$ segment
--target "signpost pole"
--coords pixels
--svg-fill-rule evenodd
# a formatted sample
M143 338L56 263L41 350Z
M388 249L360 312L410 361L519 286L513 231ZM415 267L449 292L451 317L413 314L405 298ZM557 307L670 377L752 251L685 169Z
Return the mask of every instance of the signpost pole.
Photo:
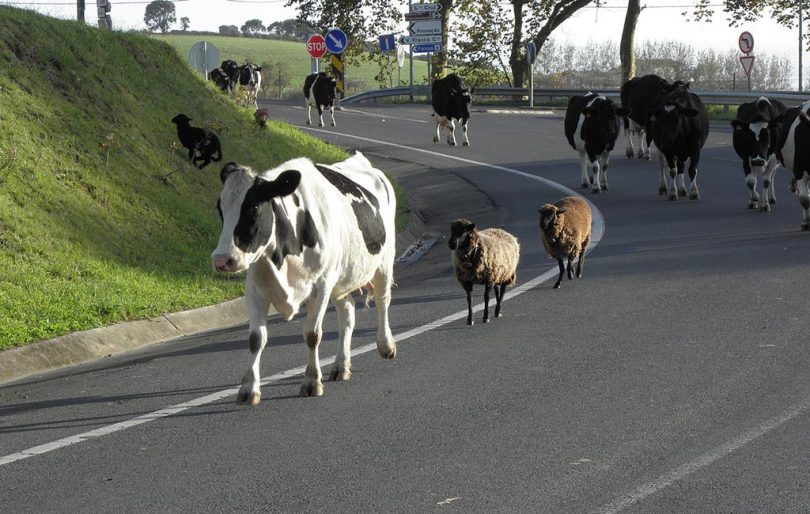
M798 40L799 44L798 67L798 91L801 92L803 91L803 84L802 86L803 79L802 74L803 76L803 32L803 0L799 1L798 17L798 21L799 35Z
M409 88L410 92L409 95L409 99L410 103L414 103L414 90L413 69L414 71L413 64L413 53L411 50L409 53ZM408 3L410 13L412 10L412 0L409 0Z

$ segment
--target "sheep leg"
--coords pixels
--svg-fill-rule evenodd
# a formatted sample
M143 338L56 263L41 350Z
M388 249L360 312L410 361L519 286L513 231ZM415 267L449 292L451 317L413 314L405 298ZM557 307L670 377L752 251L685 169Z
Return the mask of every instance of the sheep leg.
M492 287L489 283L485 284L484 299L484 309L483 322L488 324L489 320L489 312L488 308L489 306L490 292Z
M499 286L495 285L496 300L495 318L502 316L501 312L501 308L505 293L506 284L502 284Z
M569 280L573 280L573 264L574 254L572 254L568 256L567 269L567 276Z
M577 278L582 278L582 272L584 265L585 252L590 242L590 236L588 236L583 243L580 251L578 261L576 274Z
M557 259L560 272L557 280L553 287L553 288L557 289L561 287L561 284L563 276L565 272L565 266L564 262L562 258Z
M467 324L471 326L475 323L474 322L472 316L472 303L471 294L473 287L472 282L465 282L461 284L466 293L467 303L468 309Z

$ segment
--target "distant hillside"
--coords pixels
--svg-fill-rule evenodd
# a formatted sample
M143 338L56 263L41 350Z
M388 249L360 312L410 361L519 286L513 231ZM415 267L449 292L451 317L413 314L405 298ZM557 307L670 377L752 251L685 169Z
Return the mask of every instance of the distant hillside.
M295 42L241 37L184 35L154 35L153 38L167 42L176 48L182 59L186 62L190 48L194 43L204 40L214 45L220 51L220 60L231 59L241 64L249 60L258 64L270 63L272 69L264 72L265 81L277 80L279 68L278 63L282 63L280 68L289 79L287 83L288 96L297 96L305 76L310 73L310 58L304 42ZM370 89L379 88L374 78L380 71L375 63L364 62L358 66L349 66L346 71L348 94L353 94ZM427 63L423 60L414 60L414 83L426 83L427 71ZM392 54L394 85L399 78L407 82L409 74L408 61L399 72L396 63L396 54ZM321 60L321 70L328 70L329 58ZM278 88L271 87L269 92L277 99Z
M181 111L193 119L193 125L215 127L222 141L225 161L234 160L263 170L295 156L305 155L323 163L344 159L345 153L284 124L272 123L264 133L255 129L250 111L237 109L233 102L194 75L172 46L142 35L101 31L76 22L56 20L14 8L0 7L0 349L83 329L214 303L241 295L244 281L213 274L209 259L221 229L215 205L221 186L218 175L222 162L200 171L187 165L184 149L175 148L176 134L171 118Z

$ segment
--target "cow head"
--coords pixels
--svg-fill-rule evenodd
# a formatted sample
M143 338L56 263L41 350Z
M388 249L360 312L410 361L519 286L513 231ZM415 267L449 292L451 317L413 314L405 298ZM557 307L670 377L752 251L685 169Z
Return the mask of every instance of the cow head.
M476 236L476 224L468 220L460 218L451 223L450 232L450 236L448 241L448 245L451 250L467 247L475 243L474 239Z
M239 84L254 87L260 82L259 73L262 68L252 63L247 63L239 68Z
M449 90L450 98L450 103L453 109L453 112L460 113L463 120L470 118L469 109L472 99L472 92L461 78L457 76L452 76L448 75L450 86Z
M760 159L767 160L770 146L771 146L771 123L759 115L755 115L748 124L738 119L730 121L733 128L733 140L735 149L744 149L745 157L749 157L759 161Z
M658 126L658 132L660 136L660 141L662 145L667 146L673 145L680 133L685 118L695 117L699 115L699 111L690 105L690 99L686 84L679 86L663 99L656 108L650 111L649 116L651 121Z
M223 185L218 204L223 227L218 246L212 254L212 263L215 270L223 272L234 272L244 270L259 257L267 252L274 243L275 217L273 203L276 199L292 194L301 182L301 172L294 170L287 170L278 175L275 180L267 180L258 176L249 168L240 166L232 162L223 167L220 174Z

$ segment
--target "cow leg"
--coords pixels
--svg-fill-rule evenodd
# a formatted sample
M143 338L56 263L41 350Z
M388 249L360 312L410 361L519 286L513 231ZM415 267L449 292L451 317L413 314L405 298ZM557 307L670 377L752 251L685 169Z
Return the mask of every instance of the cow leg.
M237 403L242 404L246 403L251 406L257 406L261 400L260 379L260 362L261 354L267 342L267 329L266 325L269 302L251 287L245 294L245 299L249 317L249 333L248 338L251 355L250 366L243 376L240 388L237 395Z
M322 107L319 103L317 106L317 110L319 118L319 127L323 127L324 126L323 117L323 109Z
M442 124L437 117L436 126L436 132L434 136L433 141L434 143L438 143L440 140L440 132L443 125Z
M319 353L318 349L322 336L322 321L328 305L328 289L322 282L314 287L308 302L306 320L304 324L304 340L308 349L308 358L303 381L300 390L300 396L322 396L324 392L322 381L322 373L319 361Z
M776 204L774 183L773 179L774 179L776 169L778 165L775 155L771 155L768 160L764 168L763 181L763 197L767 198L767 200L761 208L765 212L770 212L771 206Z
M332 126L336 126L336 123L334 115L334 105L333 103L330 107L331 124Z
M469 141L467 132L468 130L468 119L463 119L462 122L462 127L464 140L462 144L462 146L470 146L470 142Z
M581 188L585 189L591 187L591 182L589 176L588 169L589 165L588 162L587 155L584 150L579 150L579 158L581 170Z
M699 154L697 155L693 155L690 159L689 167L688 172L690 180L689 198L692 200L700 200L700 195L699 190L696 182L696 178L698 171L697 167L699 159ZM684 192L685 195L685 189Z
M641 146L640 152L638 156L641 159L651 160L651 150L652 136L650 132L648 132L646 127L643 127L640 132L641 142L640 144Z
M395 358L397 352L396 343L393 337L390 327L388 313L391 300L391 290L393 283L393 262L389 265L383 265L378 269L373 278L372 283L374 288L375 304L378 316L377 345L378 351L383 358L390 359Z
M346 297L333 301L336 310L339 332L339 340L338 351L330 375L330 380L335 381L345 381L351 379L351 339L355 323L355 308L351 295L347 295Z
M307 116L306 125L311 125L311 111L312 107L311 103L306 105L307 109Z
M631 160L635 154L634 137L636 132L631 125L633 122L627 119L627 125L624 129L624 133L626 140L626 157Z
M745 181L750 193L748 207L750 209L758 209L759 196L757 190L757 178L751 167L749 158L743 159L743 168L745 176Z
M660 179L658 192L660 196L669 192L669 184L667 179L667 175L669 168L666 158L663 153L659 151L658 153L659 167Z
M592 193L602 193L601 182L602 182L601 175L601 167L598 158L590 163L591 177Z
M455 133L455 123L453 119L449 119L446 126L448 131L447 143L452 146L456 146L456 141L454 131Z
M678 195L683 197L687 197L687 190L685 184L684 169L685 165L684 161L678 159L676 163L677 174L678 184ZM690 180L691 178L691 158L690 160Z
M610 152L606 151L600 156L599 161L601 173L601 186L604 191L608 191L607 169L608 171Z
M802 231L806 231L810 230L810 176L806 172L802 174L802 178L796 180L799 200L803 214L803 222L801 227Z

